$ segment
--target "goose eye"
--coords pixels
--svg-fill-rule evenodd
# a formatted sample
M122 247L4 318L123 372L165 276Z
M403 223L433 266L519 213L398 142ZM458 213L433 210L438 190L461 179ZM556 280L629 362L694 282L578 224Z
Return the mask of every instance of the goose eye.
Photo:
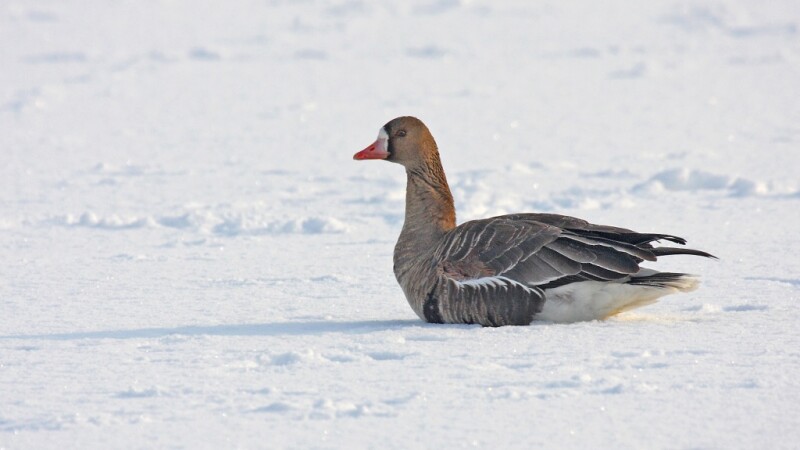
M395 136L402 137L406 136L406 131L404 130L400 130L395 133Z

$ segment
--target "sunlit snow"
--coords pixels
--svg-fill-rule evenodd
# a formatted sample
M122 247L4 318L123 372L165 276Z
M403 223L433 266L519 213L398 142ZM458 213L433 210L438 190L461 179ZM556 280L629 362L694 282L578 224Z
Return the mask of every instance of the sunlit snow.
M0 11L0 449L204 448L798 448L800 435L800 5L797 1L565 1L413 0L409 2L345 0L141 1L3 0ZM352 161L352 155L374 141L375 130L397 115L418 115L435 134L461 221L513 212L557 212L642 231L675 234L721 258L664 257L658 269L700 274L701 288L604 321L495 328L425 324L412 312L392 274L392 250L403 221L405 177L401 167L381 161Z

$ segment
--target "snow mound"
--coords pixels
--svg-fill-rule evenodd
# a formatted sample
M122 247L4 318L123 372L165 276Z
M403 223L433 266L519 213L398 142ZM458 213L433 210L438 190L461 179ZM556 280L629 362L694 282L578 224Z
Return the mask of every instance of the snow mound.
M85 212L77 216L70 214L53 218L50 222L54 224L69 227L84 227L111 230L118 230L140 228L156 225L150 217L130 217L113 214L103 217L91 212Z
M103 216L88 210L80 215L70 214L53 217L43 223L67 227L81 227L105 230L121 230L143 228L172 228L193 231L203 234L213 234L232 237L248 235L253 236L275 234L336 234L348 232L348 226L339 219L325 216L315 216L295 218L273 219L251 214L222 215L207 211L193 211L176 215L138 217L113 214Z
M674 168L659 172L646 181L635 185L632 189L634 193L660 193L668 191L727 191L728 195L738 197L765 195L777 192L775 188L771 188L767 183L734 176L718 174L698 169Z
M285 366L303 363L325 362L327 360L317 353L310 349L306 349L305 351L294 351L271 355L267 359L267 365Z
M331 217L312 217L265 221L257 220L243 216L239 216L226 219L212 229L214 233L228 236L243 235L286 234L330 234L343 233L347 231L347 226L339 220Z
M118 392L114 397L121 398L148 398L161 396L166 394L166 389L160 386L153 385L145 388L136 386L131 386L126 390Z

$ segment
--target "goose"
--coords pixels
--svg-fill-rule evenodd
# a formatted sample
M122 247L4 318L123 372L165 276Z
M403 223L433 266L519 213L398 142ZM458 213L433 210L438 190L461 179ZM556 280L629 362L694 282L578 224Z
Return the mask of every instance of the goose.
M477 324L484 326L528 325L535 321L562 323L599 320L655 302L663 295L695 290L699 283L697 276L684 273L666 272L640 267L640 263L669 255L694 255L709 258L717 258L703 251L686 248L653 245L657 240L686 245L685 239L673 235L637 232L624 228L592 224L579 218L547 213L520 213L470 221L457 226L453 199L440 159L437 145L427 126L416 117L406 116L392 119L380 129L376 141L353 156L354 160L384 160L404 166L407 176L405 219L393 253L394 274L410 306L420 319L430 323Z

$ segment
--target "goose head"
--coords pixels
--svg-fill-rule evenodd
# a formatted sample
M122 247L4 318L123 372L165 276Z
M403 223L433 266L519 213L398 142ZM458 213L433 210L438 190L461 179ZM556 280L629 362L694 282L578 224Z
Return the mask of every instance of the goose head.
M427 127L421 120L410 116L396 118L388 122L380 129L376 140L364 149L356 153L353 158L357 160L381 159L400 164L408 169L413 168L421 164L425 164L433 157L438 158L438 150L434 139Z

